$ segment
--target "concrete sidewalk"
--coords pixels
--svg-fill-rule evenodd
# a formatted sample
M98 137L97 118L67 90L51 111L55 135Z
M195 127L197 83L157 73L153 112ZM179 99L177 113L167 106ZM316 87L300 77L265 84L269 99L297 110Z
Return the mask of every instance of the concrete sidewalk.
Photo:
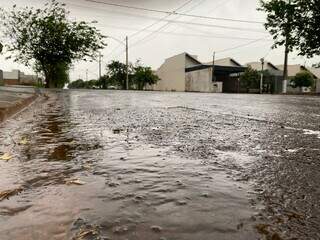
M0 123L4 121L8 118L14 114L18 112L27 106L31 103L36 99L38 95L36 89L32 87L16 86L8 87L0 86Z

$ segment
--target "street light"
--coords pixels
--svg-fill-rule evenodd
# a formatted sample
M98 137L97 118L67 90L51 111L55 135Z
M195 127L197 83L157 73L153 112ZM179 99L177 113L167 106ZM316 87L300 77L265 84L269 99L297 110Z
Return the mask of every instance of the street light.
M125 46L126 50L126 90L129 90L129 65L128 56L129 58L128 49L128 37L127 35L124 43L122 40L121 40L117 38L111 36L107 36L105 37L110 38L118 42L124 46Z
M260 94L262 94L263 90L263 81L264 73L263 75L264 67L264 62L265 62L264 58L262 58L260 59L261 65L261 71L260 86Z

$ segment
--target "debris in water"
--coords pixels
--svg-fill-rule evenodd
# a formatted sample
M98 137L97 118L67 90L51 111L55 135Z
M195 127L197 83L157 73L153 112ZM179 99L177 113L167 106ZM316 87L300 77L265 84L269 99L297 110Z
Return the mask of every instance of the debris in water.
M23 189L24 188L20 187L12 190L6 190L2 192L0 192L0 201L5 200L3 199L8 199L8 198L21 192Z
M158 233L162 231L162 227L158 226L151 226L151 228L150 226L151 230Z
M113 129L113 134L121 134L119 133L123 130L119 129Z
M208 193L204 193L200 196L207 198L209 197L209 194Z
M0 160L8 161L12 159L12 156L8 153L4 153L0 158Z
M180 206L184 205L187 205L187 201L182 200L178 200L180 201L177 201L177 205L182 205Z
M114 228L113 233L118 234L122 234L128 231L129 230L127 226L118 226Z
M99 232L98 233L98 228L96 227L92 227L90 228L86 227L85 229L81 229L79 233L72 239L75 240L80 240L85 239L90 236L93 237L93 236L97 236Z
M84 185L87 183L78 179L72 179L70 180L66 180L66 184L69 185L73 185L71 184L76 185Z

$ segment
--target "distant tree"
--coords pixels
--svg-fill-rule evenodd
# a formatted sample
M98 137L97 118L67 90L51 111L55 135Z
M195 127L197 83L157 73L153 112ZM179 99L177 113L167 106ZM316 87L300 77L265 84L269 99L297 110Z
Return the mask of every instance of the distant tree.
M118 61L112 61L111 63L107 65L107 74L109 82L109 85L113 85L121 88L122 89L126 89L126 64L122 63ZM130 82L131 80L132 75L133 71L133 67L131 63L129 66L129 72Z
M98 80L97 84L99 87L99 88L103 89L107 89L108 87L109 81L109 77L106 75L101 76Z
M72 82L68 84L68 88L71 89L78 89L85 88L86 84L85 84L84 80L80 79L77 80Z
M53 87L62 86L61 80L57 74L61 69L62 64L67 70L73 61L80 60L87 60L96 58L98 50L102 49L105 45L103 41L104 37L97 29L86 22L82 21L81 22L71 21L69 17L69 12L65 9L65 5L53 0L47 3L43 9L36 9L32 7L26 7L19 10L14 4L12 11L6 11L0 8L0 18L4 27L4 34L8 51L11 52L11 57L17 62L23 63L27 66L35 65L38 70L44 74L46 83L46 87Z
M240 76L240 84L241 88L245 88L248 93L250 88L256 89L259 88L260 80L260 76L259 72L251 67L248 67L244 73Z
M139 65L134 68L134 73L132 78L133 84L138 90L143 90L146 85L149 84L154 84L158 82L160 80L158 76L154 74L151 68L152 67L146 67Z
M85 83L85 88L90 89L94 89L99 88L98 80L93 79L91 80L90 80L86 82Z
M298 73L291 79L291 83L294 88L300 87L298 88L302 89L302 87L309 87L313 86L314 81L314 77L313 76L310 72L306 71L302 71Z

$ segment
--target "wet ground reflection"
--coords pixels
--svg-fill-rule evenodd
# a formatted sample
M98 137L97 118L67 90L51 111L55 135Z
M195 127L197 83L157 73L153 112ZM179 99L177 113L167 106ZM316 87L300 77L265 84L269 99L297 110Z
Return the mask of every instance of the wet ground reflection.
M317 114L302 119L300 115L315 111L319 100L307 101L308 109L300 106L301 114L291 111L299 109L295 97L284 97L235 95L235 101L228 95L165 93L131 93L107 91L73 91L58 93L50 93L47 100L43 99L15 119L10 120L0 128L1 152L10 152L13 156L12 160L0 163L0 191L11 189L22 189L8 198L0 200L0 233L3 239L187 239L283 239L301 236L305 239L317 236L318 220L317 214L319 197L315 183L318 178L319 140L315 134L307 134L302 129L316 130ZM27 144L18 144L21 138L27 139ZM266 103L268 97L275 103L271 104ZM312 178L306 179L312 173Z

